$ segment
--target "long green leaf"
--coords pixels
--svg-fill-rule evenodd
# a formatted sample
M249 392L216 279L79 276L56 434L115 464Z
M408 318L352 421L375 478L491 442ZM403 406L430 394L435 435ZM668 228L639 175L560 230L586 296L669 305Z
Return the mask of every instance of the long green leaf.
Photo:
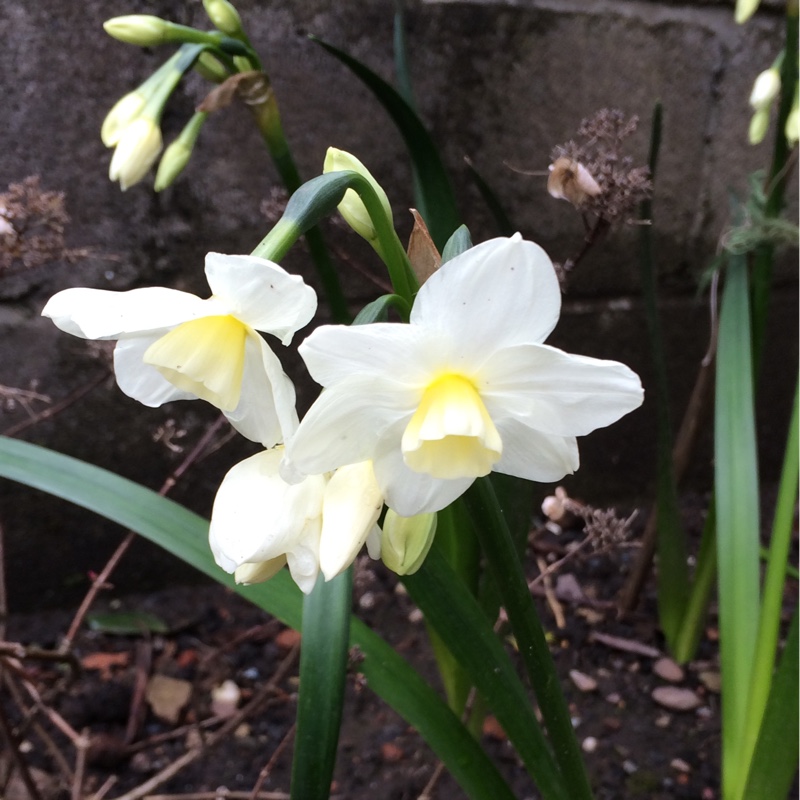
M352 586L352 567L327 583L321 574L312 592L304 599L299 693L298 697L296 741L292 765L291 796L293 800L325 800L329 797L337 751L344 699L348 654L348 640Z
M759 501L753 395L752 360L748 275L745 256L731 255L728 266L720 316L715 409L715 473L721 666L722 681L723 795L727 798L741 797L744 748L746 733L748 700L755 654L759 609Z
M581 753L573 729L569 712L539 618L530 593L516 545L496 495L492 481L488 477L477 480L465 495L465 501L471 513L481 546L516 639L523 662L536 695L562 777L570 800L591 800L592 794Z
M533 712L531 701L507 654L477 601L449 565L435 542L419 572L402 579L411 596L423 612L427 621L435 628L445 645L468 673L492 710L536 783L545 800L572 800L540 725Z
M798 765L799 728L798 705L800 701L798 690L798 671L800 667L800 658L798 652L798 617L795 611L784 651L772 681L772 686L752 761L747 785L741 796L747 800L780 800L787 797Z
M760 618L751 685L743 759L745 772L760 732L770 690L778 642L787 564L791 545L798 488L798 438L800 431L798 420L798 397L796 389L795 398L777 501L764 583Z
M0 436L0 477L19 482L82 506L142 535L252 602L291 627L300 630L302 621L302 595L285 570L266 582L253 586L239 586L214 563L207 542L209 522L178 504L118 475L78 460L32 444ZM355 617L350 618L350 646L358 649L363 657L359 669L372 689L426 740L470 798L477 800L514 800L513 794L483 750L433 689L381 638Z
M394 88L366 66L337 48L315 37L310 37L349 68L372 92L390 116L404 140L411 156L417 206L439 251L460 223L455 199L447 173L429 133L413 109Z

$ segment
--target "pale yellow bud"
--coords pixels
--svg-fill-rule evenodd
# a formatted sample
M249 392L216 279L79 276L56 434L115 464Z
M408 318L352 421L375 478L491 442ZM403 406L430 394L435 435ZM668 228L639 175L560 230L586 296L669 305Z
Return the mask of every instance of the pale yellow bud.
M123 133L130 124L142 111L147 99L141 91L137 90L122 97L107 114L101 128L101 139L106 147L112 147L117 145Z
M112 181L118 180L123 191L143 179L156 160L163 146L161 131L155 120L149 117L139 117L127 126L120 139L111 161L109 176Z
M159 192L171 185L186 167L190 158L197 138L207 115L203 112L196 112L184 128L179 137L167 147L159 164L154 185L155 192Z
M787 118L785 126L785 136L790 146L796 144L800 138L800 110L798 107L798 100L795 96L795 102Z
M222 83L229 77L229 73L218 59L205 50L198 58L194 65L195 71L204 78L214 83Z
M754 14L760 4L760 0L737 0L735 11L735 20L738 24L742 24Z
M168 22L156 16L150 15L128 15L113 18L106 21L103 26L107 34L120 41L139 46L157 46L170 40L168 34L170 26Z
M770 109L761 109L756 111L751 119L748 134L749 143L754 145L762 142L766 135L770 121Z
M781 85L780 74L774 67L761 72L758 76L755 81L750 95L749 102L752 108L757 111L770 107L779 94Z
M392 213L390 204L385 192L359 159L349 153L330 147L327 152L322 173L351 170L366 178L375 191L380 201L388 220L392 222ZM377 234L371 218L362 200L354 190L348 189L338 207L339 212L354 231L370 242L373 246L377 244Z
M437 517L435 513L422 514L411 517L403 517L388 509L383 523L381 541L381 558L387 567L399 575L411 575L420 568L429 551L434 539L437 525Z
M241 18L236 8L227 0L203 0L204 7L209 18L217 29L229 36L236 37L240 35L243 31Z

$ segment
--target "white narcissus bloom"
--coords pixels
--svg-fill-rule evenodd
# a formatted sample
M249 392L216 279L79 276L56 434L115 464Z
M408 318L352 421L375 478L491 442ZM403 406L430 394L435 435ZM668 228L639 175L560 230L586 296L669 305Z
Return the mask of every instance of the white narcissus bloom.
M173 400L202 398L222 410L235 428L247 438L270 447L291 435L297 424L294 389L278 359L257 331L271 333L287 345L295 332L309 322L316 310L316 294L299 276L291 275L274 263L252 256L236 256L208 253L205 269L212 296L206 300L182 291L158 287L119 292L82 288L67 289L54 295L41 312L64 331L86 339L118 340L114 353L114 370L122 392L152 408Z
M481 243L445 264L420 288L408 324L380 323L354 327L321 326L298 348L315 380L325 388L287 444L284 474L290 481L303 474L321 473L370 458L387 505L405 517L440 510L459 496L479 477L494 471L543 482L554 482L579 467L576 437L613 422L640 405L644 396L638 377L624 364L568 354L543 343L558 321L562 294L551 262L540 246L516 236Z
M252 583L267 580L287 562L295 583L306 593L312 591L320 569L328 580L347 568L374 529L384 502L369 461L339 469L331 476L313 475L294 485L288 484L280 477L279 468L284 448L278 447L255 455L234 466L225 477L218 491L213 508L209 536L211 550L218 565L227 572L233 572L238 583Z

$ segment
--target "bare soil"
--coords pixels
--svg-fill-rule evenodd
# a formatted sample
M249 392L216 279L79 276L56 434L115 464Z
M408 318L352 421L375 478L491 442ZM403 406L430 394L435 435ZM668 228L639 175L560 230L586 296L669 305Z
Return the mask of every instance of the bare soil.
M19 746L44 799L70 798L79 779L83 798L100 791L116 799L185 760L187 764L166 780L155 781L144 797L199 798L249 795L259 783L262 797L288 797L297 691L297 635L240 597L218 586L208 585L116 598L113 589L103 594L94 610L149 612L166 624L167 633L124 635L83 628L73 646L75 664L42 660L30 649L19 664L43 698L73 729L91 741L83 765L68 737L38 715L78 778L67 776L34 728L22 726ZM720 711L715 618L713 608L696 661L684 666L683 675L668 675L671 664L657 664L666 651L658 629L652 585L646 590L639 612L619 620L614 602L635 550L620 548L569 560L552 584L563 618L552 599L537 598L598 800L692 798L711 800L718 797ZM354 665L350 673L333 796L353 800L410 800L421 795L438 765L434 755L417 733L370 691ZM438 685L435 666L422 619L391 573L365 557L358 562L353 611L394 645L429 680ZM52 611L11 617L5 639L34 648L55 649L74 612ZM540 797L497 723L489 716L481 739L520 799ZM189 700L168 719L162 703L148 696L155 675L178 679ZM577 531L556 535L542 528L533 534L534 552L552 561L582 535ZM241 693L225 734L218 733L226 722L212 705L213 689L230 680ZM696 707L683 711L660 704L652 695L659 686L690 690ZM12 773L4 795L8 800L30 796L6 756L0 760L0 777ZM439 800L466 796L445 770L428 794ZM19 705L4 691L5 717L20 725ZM258 696L265 702L253 713L242 711Z

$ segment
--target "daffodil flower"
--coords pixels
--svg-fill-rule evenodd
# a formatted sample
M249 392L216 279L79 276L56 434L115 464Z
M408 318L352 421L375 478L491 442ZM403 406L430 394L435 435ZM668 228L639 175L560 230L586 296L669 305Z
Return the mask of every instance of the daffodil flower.
M445 264L420 288L408 324L380 323L354 327L321 326L298 348L315 380L325 387L288 443L283 473L289 480L370 459L388 506L405 517L440 510L462 494L476 478L495 471L545 483L557 480L579 467L576 437L613 422L640 405L644 396L638 376L621 363L571 355L543 343L560 317L560 288L551 262L541 247L516 235L482 243Z
M54 295L41 312L64 331L86 339L118 340L114 353L114 370L122 392L152 408L173 400L202 398L222 410L235 428L246 437L270 447L293 432L297 424L294 388L277 358L257 331L271 333L287 345L296 331L310 321L316 308L316 294L299 276L290 275L274 263L252 256L236 256L208 253L205 269L212 296L206 300L182 291L157 287L120 292L82 288L67 289Z
M279 447L255 455L234 466L223 480L214 502L209 533L210 546L217 564L226 571L233 572L238 583L253 583L268 579L286 562L297 585L306 593L311 591L321 570L328 580L347 568L370 535L379 539L376 523L384 502L369 462L351 465L329 475L312 475L293 485L286 483L278 472L284 448Z

